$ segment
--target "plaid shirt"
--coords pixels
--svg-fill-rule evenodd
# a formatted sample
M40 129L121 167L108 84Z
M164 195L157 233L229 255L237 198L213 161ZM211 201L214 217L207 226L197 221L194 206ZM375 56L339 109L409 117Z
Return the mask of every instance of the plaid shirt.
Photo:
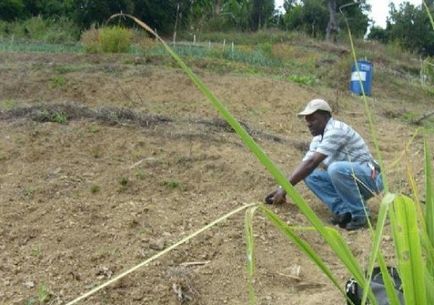
M323 163L327 168L332 163L338 161L346 161L363 163L366 162L373 162L373 158L366 143L358 133L348 125L340 121L330 118L326 125L323 135L315 136L312 140L308 151L304 157L303 160L310 158L316 151L327 156Z

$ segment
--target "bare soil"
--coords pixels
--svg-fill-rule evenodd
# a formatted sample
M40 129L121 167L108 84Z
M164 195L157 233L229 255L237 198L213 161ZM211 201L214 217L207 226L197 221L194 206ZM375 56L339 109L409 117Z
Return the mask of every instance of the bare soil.
M64 304L152 256L228 212L246 203L259 202L276 186L272 177L243 145L238 137L179 69L126 56L17 54L2 53L0 61L0 304ZM244 212L232 217L83 301L79 304L246 304L248 300L245 265ZM366 139L370 139L367 121L360 98L322 88L301 87L275 77L218 73L195 67L195 71L243 124L274 161L287 173L298 163L310 138L303 122L296 118L296 114L310 98L321 96L329 99L337 111L336 117L353 125ZM260 215L255 220L256 252L256 287L258 304L290 305L345 304L342 295L308 259ZM416 137L401 161L396 163L414 132L414 128L388 115L390 102L370 98L390 185L396 191L408 191L404 170L408 164L422 184L422 138ZM310 242L337 275L343 287L349 275L317 233L311 230L301 230L301 236ZM365 229L355 232L341 231L357 258L365 263L369 254L369 232ZM293 204L270 207L289 224L302 227L310 225ZM324 206L301 183L297 188L310 204L313 210L326 222L329 215ZM387 258L394 257L387 231L383 246ZM379 199L369 201L375 219Z

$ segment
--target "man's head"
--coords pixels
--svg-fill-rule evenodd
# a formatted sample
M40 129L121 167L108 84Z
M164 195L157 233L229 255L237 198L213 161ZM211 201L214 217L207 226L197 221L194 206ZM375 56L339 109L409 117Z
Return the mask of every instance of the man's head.
M309 129L312 135L315 136L323 134L326 125L331 116L332 111L330 106L325 100L321 99L313 99L308 103L303 111L297 114L300 117L305 117L306 122Z

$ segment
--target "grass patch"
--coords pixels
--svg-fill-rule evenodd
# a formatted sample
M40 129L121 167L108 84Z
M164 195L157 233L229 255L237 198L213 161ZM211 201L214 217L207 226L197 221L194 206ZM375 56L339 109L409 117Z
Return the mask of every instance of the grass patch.
M8 111L13 109L17 107L17 102L14 100L9 99L5 99L0 101L0 110Z
M162 185L166 187L166 188L173 189L179 189L183 190L183 186L182 185L179 181L175 180L166 180L162 182Z
M66 124L68 120L67 115L66 113L62 112L54 112L51 116L51 121L60 124Z
M65 86L66 82L66 80L64 76L55 76L50 79L50 87L53 88L61 88Z
M290 75L287 79L291 81L302 85L310 86L314 85L316 81L314 77L309 75Z

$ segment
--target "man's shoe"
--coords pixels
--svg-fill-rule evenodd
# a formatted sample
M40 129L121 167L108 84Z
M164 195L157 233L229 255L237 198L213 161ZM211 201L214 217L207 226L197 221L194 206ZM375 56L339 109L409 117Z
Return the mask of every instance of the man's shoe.
M367 218L365 217L353 217L351 221L346 224L345 229L350 231L355 230L357 230L363 228L367 226Z
M333 225L338 225L342 228L345 228L348 222L349 223L351 220L351 213L347 212L346 213L340 214L338 214L331 216L330 221Z

